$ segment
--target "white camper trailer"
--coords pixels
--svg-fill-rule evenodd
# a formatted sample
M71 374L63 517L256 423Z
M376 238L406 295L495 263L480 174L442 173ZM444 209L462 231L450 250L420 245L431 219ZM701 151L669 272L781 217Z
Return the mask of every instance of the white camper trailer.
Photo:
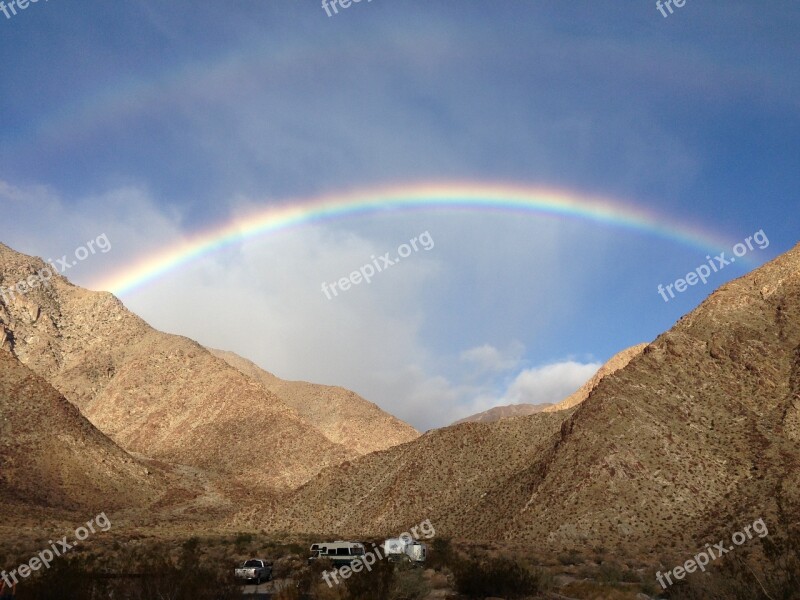
M384 554L389 561L396 561L407 560L415 564L422 564L427 559L427 546L423 543L417 541L409 537L394 538L386 539L384 543Z

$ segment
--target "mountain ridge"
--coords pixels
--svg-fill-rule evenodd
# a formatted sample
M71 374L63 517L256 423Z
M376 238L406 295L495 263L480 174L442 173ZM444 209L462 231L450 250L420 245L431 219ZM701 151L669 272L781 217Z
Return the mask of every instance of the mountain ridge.
M55 274L46 286L0 300L0 345L50 384L79 409L85 417L126 451L171 463L185 465L223 474L239 485L275 491L287 490L308 480L325 467L347 461L370 449L363 440L335 442L253 377L244 374L191 339L157 331L125 308L121 301L109 293L84 290ZM44 262L0 245L0 285L21 280L46 267ZM400 422L386 414L383 422L394 427L385 437L391 441L394 435L402 436ZM243 469L259 450L264 458Z
M800 325L800 250L800 245L745 276L722 285L700 305L636 354L626 366L602 378L583 402L569 408L485 424L468 423L431 431L414 441L325 470L292 493L277 520L299 530L357 536L369 531L401 530L406 524L430 518L442 535L475 540L502 540L509 543L536 544L548 551L580 550L597 543L623 557L651 552L655 546L692 551L698 539L720 539L741 524L763 517L768 523L776 523L779 504L790 514L800 508ZM236 517L246 524L248 517L244 512Z

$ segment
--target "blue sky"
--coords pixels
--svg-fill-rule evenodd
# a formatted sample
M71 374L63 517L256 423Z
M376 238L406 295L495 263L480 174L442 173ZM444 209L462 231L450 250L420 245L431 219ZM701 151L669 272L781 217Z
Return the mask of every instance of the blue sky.
M578 195L610 197L710 232L732 245L763 229L770 246L749 252L750 264L736 263L665 304L656 291L707 261L703 250L665 239L590 222L508 214L422 211L361 216L320 223L250 240L203 258L121 298L157 328L238 352L278 375L347 386L423 430L499 403L553 401L573 390L603 361L625 346L651 340L723 283L787 250L797 242L800 171L800 9L795 3L713 2L691 0L664 19L653 2L359 2L329 18L317 2L108 2L54 0L32 4L9 19L0 14L0 177L0 240L18 250L46 258L62 255L105 232L113 251L93 256L66 273L74 282L86 286L170 244L260 207L343 190L434 181L474 181L561 188ZM436 246L330 301L320 291L320 283L340 277L427 230Z

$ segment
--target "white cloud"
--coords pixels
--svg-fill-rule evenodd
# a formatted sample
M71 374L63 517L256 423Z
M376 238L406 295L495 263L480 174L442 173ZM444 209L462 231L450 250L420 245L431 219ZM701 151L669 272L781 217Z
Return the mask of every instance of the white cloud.
M504 352L489 344L484 344L461 352L460 357L462 361L470 364L477 368L479 372L501 372L508 371L515 368L519 364L524 351L524 347L519 341L514 341Z
M509 387L502 401L503 404L513 404L526 403L537 404L558 402L577 390L584 383L601 367L603 363L591 363L585 364L573 361L566 361L523 370L515 379Z
M498 393L487 386L462 391L465 400L453 406L451 422L474 414L486 411L494 407L512 404L532 404L557 403L575 391L593 375L600 368L601 363L584 363L568 360L560 362L525 369L520 372L504 387Z

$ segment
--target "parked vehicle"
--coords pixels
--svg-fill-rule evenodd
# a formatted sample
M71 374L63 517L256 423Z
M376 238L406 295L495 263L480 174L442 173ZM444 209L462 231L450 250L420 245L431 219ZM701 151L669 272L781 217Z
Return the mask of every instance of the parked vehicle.
M424 563L427 557L427 545L411 538L402 537L400 538L394 538L386 539L384 543L384 554L389 561L395 562L403 560L407 560L415 564L420 564Z
M364 556L365 552L365 547L363 543L338 540L333 542L324 542L312 544L310 551L311 555L308 560L310 564L313 560L322 559L327 559L332 561L335 566L349 565L358 558Z
M263 581L269 581L272 577L272 563L264 559L249 559L240 566L236 568L234 573L236 579L248 581L253 581L259 584Z

